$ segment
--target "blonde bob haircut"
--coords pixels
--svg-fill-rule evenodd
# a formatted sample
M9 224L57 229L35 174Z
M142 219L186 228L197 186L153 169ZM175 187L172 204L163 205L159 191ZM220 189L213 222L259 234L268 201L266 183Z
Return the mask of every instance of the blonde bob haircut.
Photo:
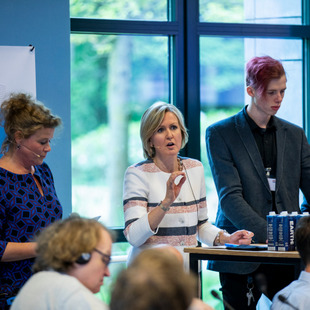
M60 220L52 224L42 231L37 238L37 256L32 270L35 272L52 269L59 272L67 273L73 266L82 253L91 253L96 247L100 240L102 230L109 231L101 223L93 219L82 218L78 216L74 216L63 220Z
M188 140L188 134L185 125L183 116L179 109L172 104L167 103L163 102L156 102L147 109L144 113L141 119L140 130L140 137L142 142L143 150L143 154L145 158L149 159L154 158L156 152L155 148L150 146L150 140L153 135L158 129L163 121L164 117L167 112L171 112L177 117L181 131L182 135L182 140L181 149L185 146Z

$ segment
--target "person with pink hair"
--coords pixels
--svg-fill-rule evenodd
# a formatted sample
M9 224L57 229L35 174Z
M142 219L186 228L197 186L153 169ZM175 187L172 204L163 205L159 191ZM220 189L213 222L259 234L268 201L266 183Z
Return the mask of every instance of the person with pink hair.
M219 203L215 225L230 232L243 228L254 233L253 242L258 243L266 243L267 237L267 224L266 217L271 210L279 213L283 211L293 212L310 211L310 147L303 129L276 116L285 95L287 78L285 71L281 62L268 56L252 58L246 65L246 92L250 97L250 103L235 115L209 126L206 131L206 143L208 158L219 199ZM271 299L281 289L290 283L294 278L293 268L287 266L252 263L210 261L207 268L220 272L220 278L224 300L237 309L256 309L256 305L262 293L261 285L256 279L264 279L267 289L264 293ZM304 202L300 207L299 200L299 189L304 193Z

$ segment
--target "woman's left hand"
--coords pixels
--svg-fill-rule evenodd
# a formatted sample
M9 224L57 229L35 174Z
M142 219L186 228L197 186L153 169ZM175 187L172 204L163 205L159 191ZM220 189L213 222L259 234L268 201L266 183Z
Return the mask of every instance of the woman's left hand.
M251 244L252 238L254 235L254 233L250 231L244 230L238 230L230 235L230 241L228 242L235 244L242 244L246 245Z

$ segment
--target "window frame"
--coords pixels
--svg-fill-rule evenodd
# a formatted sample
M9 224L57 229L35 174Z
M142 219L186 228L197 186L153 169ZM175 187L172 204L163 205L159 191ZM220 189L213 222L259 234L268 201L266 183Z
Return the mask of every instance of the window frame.
M182 151L182 155L191 157L200 160L201 149L200 140L200 79L199 56L199 36L215 36L247 38L298 38L303 40L303 113L303 126L307 136L310 136L310 98L309 94L310 84L309 80L310 70L310 4L304 0L302 2L303 25L256 24L199 22L199 0L168 0L168 13L170 21L165 22L159 21L143 21L82 18L71 18L71 34L95 34L102 35L111 34L158 35L169 36L170 47L171 51L169 63L170 69L170 101L178 107L184 115L185 121L191 137L186 147ZM121 229L110 227L117 235L116 242L126 242Z

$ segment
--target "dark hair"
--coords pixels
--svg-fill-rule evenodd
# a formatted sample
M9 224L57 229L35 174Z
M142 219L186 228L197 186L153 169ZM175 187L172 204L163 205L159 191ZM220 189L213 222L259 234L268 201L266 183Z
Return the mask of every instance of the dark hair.
M10 149L11 145L15 143L15 133L20 132L23 138L27 139L37 131L42 128L55 128L61 125L61 119L57 116L53 115L50 110L41 103L33 99L30 94L18 93L16 94L11 94L10 98L4 101L1 106L0 115L1 123L4 129L6 136L1 148L2 153L3 153Z
M274 59L269 56L264 56L260 57L254 57L247 63L246 68L246 86L250 86L254 88L261 96L264 96L268 86L269 82L273 79L278 79L285 75L285 71L280 61Z
M295 235L297 249L299 253L304 264L306 265L310 263L310 216L304 216L299 219L296 226Z

